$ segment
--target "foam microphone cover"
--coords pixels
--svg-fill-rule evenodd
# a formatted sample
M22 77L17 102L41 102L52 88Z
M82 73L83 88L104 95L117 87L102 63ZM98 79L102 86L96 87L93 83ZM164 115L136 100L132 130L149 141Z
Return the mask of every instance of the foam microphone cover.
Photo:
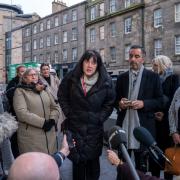
M152 135L151 134L146 128L142 127L136 127L133 132L134 135L136 139L137 140L144 145L144 146L149 147L154 144L156 143Z
M110 143L112 148L114 149L118 149L120 144L123 144L121 143L125 144L127 143L126 134L124 130L118 126L113 126L109 131L108 135L109 139L109 143Z

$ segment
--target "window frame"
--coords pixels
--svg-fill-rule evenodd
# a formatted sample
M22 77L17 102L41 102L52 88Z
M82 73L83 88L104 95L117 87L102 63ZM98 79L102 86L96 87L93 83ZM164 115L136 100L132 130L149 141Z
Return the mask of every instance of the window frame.
M176 3L178 4L175 4L175 20L176 24L178 22L180 22L180 3ZM179 9L178 13L177 11L177 6Z
M163 51L162 47L163 49L162 40L162 39L154 39L154 57L159 56L157 55L162 55L162 49Z
M109 3L109 9L110 13L112 13L116 12L116 0L110 0Z
M175 36L175 55L180 55L180 39L180 35L176 35L178 36ZM178 40L179 42L177 44L177 38L179 38ZM176 50L179 49L179 51ZM178 49L177 47L178 45Z
M132 17L128 17L124 19L124 33L127 34L131 33L132 31Z
M153 13L153 17L154 27L155 28L161 27L163 24L163 20L162 9L160 8L156 9L155 9Z
M95 42L96 35L95 28L91 28L90 31L90 41L91 43Z
M68 38L67 35L68 37L67 31L63 31L63 43L67 43L68 42Z

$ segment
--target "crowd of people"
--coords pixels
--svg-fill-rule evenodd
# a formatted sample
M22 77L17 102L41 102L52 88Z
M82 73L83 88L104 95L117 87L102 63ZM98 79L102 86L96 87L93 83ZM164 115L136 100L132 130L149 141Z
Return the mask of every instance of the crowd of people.
M138 171L139 179L148 179L151 177L144 174L146 171L150 171L153 175L151 179L158 179L160 176L160 169L153 159L147 158L149 169L142 164L146 148L139 142L135 138L133 134L134 128L141 126L149 130L149 131L156 140L159 147L164 151L169 147L180 144L180 97L179 78L173 71L173 65L171 60L166 56L162 55L155 57L152 61L152 70L149 70L144 67L146 56L145 50L140 45L132 45L129 51L129 70L119 75L115 86L102 61L100 54L94 50L86 50L73 70L71 71L60 81L56 75L50 73L50 65L46 63L41 64L40 72L35 69L22 66L17 67L17 76L9 82L5 94L8 98L9 106L8 112L4 112L3 103L0 98L0 122L2 125L4 116L10 120L12 124L9 128L8 137L0 126L0 160L1 164L0 169L0 176L4 174L9 175L8 180L35 179L39 180L43 179L56 180L60 179L59 168L67 155L72 162L73 172L73 180L98 180L100 176L100 164L99 157L101 156L103 147L104 123L111 114L114 108L117 110L117 119L116 124L124 129L127 135L127 148L129 155L135 157L135 166ZM118 173L117 180L123 179L124 180L132 179L128 166L113 150L107 150L107 157L112 165L117 166ZM59 136L62 132L64 135L60 150L58 145L60 140ZM174 177L172 174L164 173L164 178L170 180ZM71 139L75 145L71 148L68 143ZM25 165L27 170L22 170ZM67 130L69 132L66 137Z

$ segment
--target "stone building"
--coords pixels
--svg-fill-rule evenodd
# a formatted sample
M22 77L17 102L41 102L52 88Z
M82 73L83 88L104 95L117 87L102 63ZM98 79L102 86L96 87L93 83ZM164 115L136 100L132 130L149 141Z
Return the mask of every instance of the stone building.
M25 15L21 9L21 8L15 5L11 5L5 4L0 3L0 23L1 21L0 28L0 83L1 83L5 82L6 78L6 68L7 64L5 64L12 61L10 61L11 57L11 51L8 49L11 48L11 33L8 34L7 39L5 36L6 32L11 32L11 30L18 27L26 24L38 19L39 17L39 16L35 14L29 15ZM20 37L19 35L18 39ZM6 57L7 59L4 58Z
M147 60L150 64L150 62L155 56L160 55L162 54L170 57L173 61L174 66L175 70L180 72L179 67L180 69L180 14L180 1L178 0L145 0L146 6L145 5L144 16L144 44L147 54Z
M131 45L136 44L142 45L145 49L147 53L145 65L149 68L151 68L151 60L156 56L162 54L169 56L174 62L175 68L177 71L180 63L180 4L179 0L96 0L87 0L70 7L66 7L66 5L58 0L54 0L52 4L52 14L45 17L37 21L24 26L22 29L22 40L23 44L22 55L23 62L35 61L36 62L49 62L55 67L58 72L58 75L61 77L76 64L83 53L85 49L95 49L100 52L105 65L110 74L115 76L128 69L128 52Z
M70 7L66 7L64 3L59 1L52 2L53 14L47 16L37 21L27 25L23 27L23 58L24 62L32 61L41 63L44 62L51 63L57 71L58 75L62 77L69 69L73 68L74 64L76 64L85 49L85 8L86 2L83 2ZM59 6L59 9L54 7Z
M156 56L162 54L169 56L174 62L176 70L180 62L180 4L179 0L107 0L88 0L88 7L86 13L87 18L86 23L86 36L87 48L94 48L98 50L101 54L103 58L108 71L112 74L116 75L123 71L127 70L128 66L128 52L131 45L136 44L142 45L145 49L147 53L146 61L146 65L150 67L151 60Z

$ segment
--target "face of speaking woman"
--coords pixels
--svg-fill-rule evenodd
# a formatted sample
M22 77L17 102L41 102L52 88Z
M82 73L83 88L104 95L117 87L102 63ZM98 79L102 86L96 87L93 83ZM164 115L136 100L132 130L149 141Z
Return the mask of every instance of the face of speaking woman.
M27 84L36 83L38 82L38 75L36 71L34 70L30 70L26 75L25 73L23 80L24 78L24 82Z
M92 77L96 72L97 68L97 60L92 57L89 59L85 59L83 62L83 70L84 76L86 76L88 78Z

